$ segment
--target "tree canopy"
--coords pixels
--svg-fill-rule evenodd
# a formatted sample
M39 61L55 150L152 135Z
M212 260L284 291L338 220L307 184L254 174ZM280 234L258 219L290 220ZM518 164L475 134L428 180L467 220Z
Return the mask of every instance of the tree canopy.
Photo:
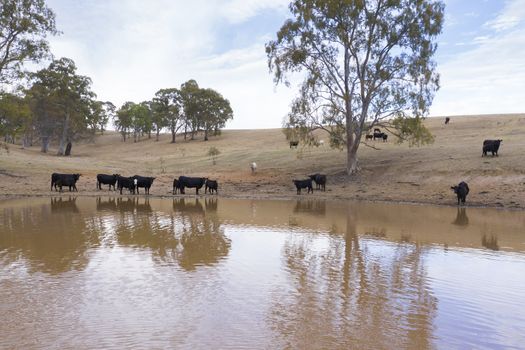
M7 83L19 77L25 62L37 62L49 55L49 50L48 43L46 39L47 35L54 35L58 33L55 26L55 15L51 9L47 7L44 0L2 0L0 3L0 83Z
M91 78L76 74L76 66L72 59L63 58L52 61L48 67L32 74L33 84L29 91L29 95L35 101L34 111L40 121L39 125L43 137L51 137L50 133L59 132L59 143L58 155L64 155L66 144L78 133L87 129L90 123L88 118L94 115L89 112L95 95L91 90Z
M332 147L347 147L347 171L350 175L359 169L357 156L362 134L374 127L381 125L388 128L402 139L408 139L413 142L430 142L431 136L422 125L422 118L426 116L435 92L439 87L439 78L433 58L437 45L434 41L443 28L444 4L439 0L354 0L346 1L332 0L294 0L289 6L293 18L285 22L277 34L277 38L266 44L269 67L274 76L275 82L289 84L289 74L302 71L304 80L284 124L297 136L308 142L315 142L312 130L321 129L328 133Z
M185 139L188 132L193 140L198 132L204 133L204 140L207 141L211 132L215 135L219 134L221 128L225 126L227 121L233 118L233 112L228 100L215 90L200 88L196 80L189 80L181 85L180 89L176 88L161 89L157 91L154 98L150 101L141 102L142 107L138 107L132 102L127 102L116 112L115 125L121 133L125 142L129 132L134 131L134 141L138 140L142 134L156 131L156 140L158 141L160 131L167 126L173 136L171 142L175 144L177 132L183 128Z

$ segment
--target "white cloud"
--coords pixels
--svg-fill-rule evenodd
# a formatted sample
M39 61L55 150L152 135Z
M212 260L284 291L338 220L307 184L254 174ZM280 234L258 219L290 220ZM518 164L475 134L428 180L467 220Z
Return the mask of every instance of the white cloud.
M496 31L502 31L510 29L515 27L522 23L525 17L525 0L515 0L506 2L504 8L498 16L492 20L485 23L485 27L492 29Z
M445 62L440 62L438 69L441 75L441 88L437 93L431 109L431 115L503 113L524 112L525 90L522 85L525 80L525 25L525 0L515 0L507 2L502 10L493 21L487 22L484 26L492 30L488 35L478 36L468 45L463 44L463 51L452 56ZM515 18L510 22L511 17Z
M64 34L51 40L51 48L56 57L70 57L76 62L79 73L90 76L99 99L112 101L118 106L127 101L138 102L152 98L157 89L178 86L189 79L196 79L200 86L216 89L230 100L235 116L234 121L228 126L236 128L265 127L280 127L283 115L287 112L292 92L281 86L277 93L268 70L264 46L264 42L275 35L278 27L260 37L254 37L249 47L228 47L218 34L221 28L249 21L264 11L276 11L284 16L288 0L232 0L228 1L210 0L177 1L161 0L146 2L139 0L114 1L94 0L87 2L71 2L67 0L49 0L49 5L57 12L57 25Z
M286 9L289 2L288 0L231 0L221 7L223 16L229 20L234 23L238 23L246 20L254 16L258 12L262 10L269 9L276 9L282 11Z
M431 109L431 115L474 114L524 112L525 90L523 86L525 75L525 28L488 39L482 40L478 46L455 56L455 58L439 66L439 70L441 74L441 89L437 94Z

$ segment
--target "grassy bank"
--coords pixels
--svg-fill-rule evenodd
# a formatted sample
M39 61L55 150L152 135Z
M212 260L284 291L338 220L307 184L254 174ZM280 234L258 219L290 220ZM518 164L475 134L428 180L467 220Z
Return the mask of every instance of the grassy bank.
M358 199L455 205L456 199L449 187L461 181L467 181L472 191L467 199L467 205L515 208L525 208L525 114L508 115L464 116L452 117L449 125L443 125L444 118L430 118L425 122L435 137L435 142L429 146L409 148L407 144L397 145L391 135L388 143L368 141L375 149L362 144L359 151L361 173L351 177L344 176L345 152L330 149L327 145L316 148L290 149L280 129L254 130L226 130L221 136L204 143L201 139L185 142L180 135L175 145L170 143L170 135L162 135L159 142L145 138L136 143L121 141L119 134L111 133L97 137L94 143L74 144L72 157L56 157L53 147L48 154L41 154L38 147L23 149L17 145L11 145L7 154L3 149L0 154L0 189L4 195L49 195L50 172L82 173L82 177L78 184L79 194L95 195L96 173L118 173L129 176L136 174L157 177L151 191L152 195L168 195L173 178L181 175L214 177L220 181L220 196L297 198L291 179L304 178L308 173L321 172L328 174L327 192L315 192L313 196L321 198ZM481 157L482 140L503 138L499 157ZM210 147L216 147L220 152L215 165L207 154ZM258 163L257 173L252 176L249 165L252 161Z

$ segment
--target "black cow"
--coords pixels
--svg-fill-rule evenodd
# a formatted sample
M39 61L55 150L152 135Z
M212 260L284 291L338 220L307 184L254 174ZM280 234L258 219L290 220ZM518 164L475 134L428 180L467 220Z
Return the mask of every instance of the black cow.
M101 184L108 185L110 191L112 186L113 186L113 190L116 190L115 185L116 187L117 177L120 175L118 174L109 175L105 174L97 174L97 189L102 190Z
M173 195L177 194L178 191L182 193L181 190L178 179L174 179L173 182Z
M385 133L384 132L382 137L383 141L383 142L387 142L388 135Z
M135 190L138 180L134 179L135 178L127 177L117 176L117 189L119 189L121 196L123 188L127 188L130 192L130 193L135 194Z
M59 191L62 192L62 187L64 186L68 186L70 193L73 190L78 192L78 189L76 187L76 183L81 175L79 174L61 174L53 173L52 175L51 188L52 188L54 184L56 190L57 185L59 187Z
M149 191L152 184L155 179L155 177L145 177L137 175L135 175L130 178L137 180L135 183L137 194L139 194L139 188L141 187L145 188L145 194L149 195Z
M51 178L51 186L50 190L52 191L54 186L55 191L57 191L57 185L56 183L61 175L66 175L68 174L52 173Z
M384 135L385 135L384 133L380 132L374 132L373 135L373 140L376 140L376 138L382 140Z
M451 189L457 194L458 204L459 205L460 205L460 201L464 204L466 200L466 196L467 196L469 192L469 188L467 183L462 181L456 186L452 186Z
M368 133L365 137L365 140L369 140L370 138L370 140L373 139L373 135L369 134Z
M308 189L307 193L313 192L312 181L312 179L305 179L303 180L292 180L296 187L298 196L300 193L301 195L301 190L302 188L306 188Z
M72 174L54 173L52 173L51 178L51 191L52 191L54 187L55 191L58 191L57 187L58 185L57 183L59 179L63 176L65 176L74 175Z
M297 148L297 147L299 143L299 141L290 141L290 149L293 147Z
M317 173L316 174L310 175L307 176L316 183L316 189L325 191L326 189L326 182L327 178L326 175Z
M450 121L450 117L446 117L445 120L445 124L448 124Z
M484 140L483 144L482 153L482 157L487 155L488 152L491 152L493 157L494 155L498 156L498 151L502 140L500 139L497 140Z
M196 193L198 196L198 190L204 186L207 179L205 178L180 176L178 180L179 182L179 187L181 194L185 194L185 187L192 188L196 188Z
M218 192L218 182L215 180L209 180L207 179L205 183L205 192L206 194L209 189L210 194L213 193L214 190L216 195Z

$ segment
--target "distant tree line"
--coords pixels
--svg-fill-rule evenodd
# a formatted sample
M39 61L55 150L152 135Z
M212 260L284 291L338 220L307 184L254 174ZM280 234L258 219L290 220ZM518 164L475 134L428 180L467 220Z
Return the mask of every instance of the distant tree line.
M233 118L233 113L229 101L215 90L200 88L195 80L190 80L181 85L180 89L174 88L162 89L156 92L155 97L151 100L139 103L127 102L115 112L114 119L115 126L122 136L124 142L132 137L135 143L143 137L151 138L153 132L158 142L161 130L168 129L171 133L171 142L175 144L177 133L183 133L185 140L189 137L192 141L199 132L204 135L204 140L208 140L210 135L220 135L220 129L225 127L227 121Z
M55 26L55 14L46 5L44 0L4 0L0 4L0 134L5 143L21 143L24 148L39 143L42 152L47 152L51 141L58 144L58 155L68 155L73 141L81 139L93 139L97 132L103 134L111 120L122 136L123 141L133 138L134 143L146 136L150 139L153 132L158 142L160 133L164 128L171 132L171 143L175 142L177 133L184 133L184 138L194 139L198 133L202 133L206 141L210 135L218 135L228 120L234 117L229 101L215 90L200 88L195 80L189 80L179 88L160 89L151 100L138 103L126 102L118 110L112 102L98 100L91 88L92 81L89 77L78 74L74 61L68 58L54 59L47 67L31 73L24 70L24 62L38 63L50 58L47 36L59 34Z

